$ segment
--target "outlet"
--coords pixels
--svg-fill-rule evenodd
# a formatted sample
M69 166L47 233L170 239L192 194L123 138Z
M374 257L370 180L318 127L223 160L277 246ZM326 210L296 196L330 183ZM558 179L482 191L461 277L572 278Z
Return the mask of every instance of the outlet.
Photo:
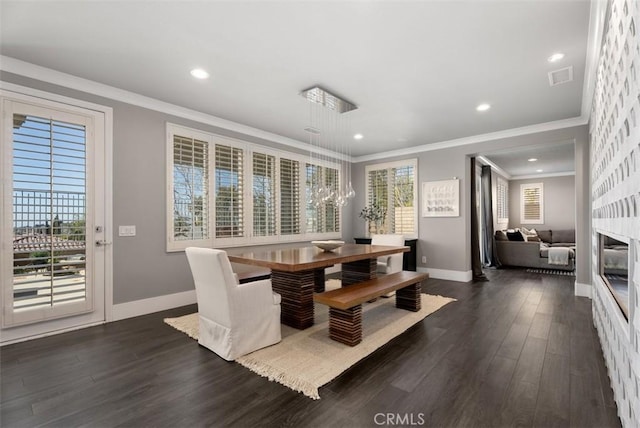
M422 264L426 264L427 261L426 256L422 256L422 260L421 258Z

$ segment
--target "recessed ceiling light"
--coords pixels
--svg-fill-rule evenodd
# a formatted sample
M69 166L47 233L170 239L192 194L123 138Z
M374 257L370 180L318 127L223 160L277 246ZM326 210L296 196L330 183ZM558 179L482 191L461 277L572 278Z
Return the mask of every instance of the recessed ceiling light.
M359 133L357 134L355 134L353 138L357 140L359 140L363 139L363 135Z
M476 108L477 111L486 111L490 109L491 108L490 104L484 103L479 105Z
M200 79L206 79L209 77L209 73L204 70L200 68L198 68L191 70L190 73L193 77Z
M537 168L536 172L540 173L544 171L542 169L538 169Z
M528 161L530 162L534 162L538 160L537 158L529 158Z
M562 53L555 53L548 58L548 62L552 62L551 63L559 61L564 58L564 54Z

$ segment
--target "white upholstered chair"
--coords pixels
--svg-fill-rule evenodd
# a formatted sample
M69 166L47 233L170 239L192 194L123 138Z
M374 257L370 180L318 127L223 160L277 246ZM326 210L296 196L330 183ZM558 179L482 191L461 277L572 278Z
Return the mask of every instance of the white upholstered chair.
M402 271L403 265L403 253L399 253L388 256L379 257L377 261L377 272L385 274L393 273ZM404 246L405 239L403 235L395 234L372 234L371 245L398 246Z
M261 348L277 343L281 340L280 309L281 296L273 292L270 279L239 284L225 251L213 249L189 247L185 250L194 280L197 298L199 321L199 344L211 350L226 360L230 361Z

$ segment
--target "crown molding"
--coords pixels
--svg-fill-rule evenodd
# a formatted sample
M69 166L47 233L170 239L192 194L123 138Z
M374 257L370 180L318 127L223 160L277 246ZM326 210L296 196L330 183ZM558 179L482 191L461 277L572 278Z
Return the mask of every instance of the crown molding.
M418 153L450 148L496 140L549 131L584 125L588 123L588 118L581 116L572 118L549 122L494 132L456 139L426 144L418 146L367 155L352 158L352 162L356 163L389 158L398 156L415 155Z
M530 179L549 178L558 177L571 176L575 176L575 171L571 171L567 172L547 173L514 176L511 177L510 180L526 180Z
M351 162L352 160L350 156L329 150L311 146L306 143L256 128L176 105L107 85L9 57L0 55L0 70L48 83L133 105L201 123L295 148L307 152L312 152L324 156L328 156L340 160Z
M484 156L478 156L477 159L484 164L489 166L496 172L501 175L505 178L509 180L512 179L512 175Z

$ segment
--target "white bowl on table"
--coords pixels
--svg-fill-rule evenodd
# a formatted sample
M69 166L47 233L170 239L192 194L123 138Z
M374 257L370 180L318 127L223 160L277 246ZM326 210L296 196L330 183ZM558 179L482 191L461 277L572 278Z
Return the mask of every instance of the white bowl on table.
M311 241L311 244L327 252L332 251L344 245L345 243L344 241L338 240L324 240L322 241Z

